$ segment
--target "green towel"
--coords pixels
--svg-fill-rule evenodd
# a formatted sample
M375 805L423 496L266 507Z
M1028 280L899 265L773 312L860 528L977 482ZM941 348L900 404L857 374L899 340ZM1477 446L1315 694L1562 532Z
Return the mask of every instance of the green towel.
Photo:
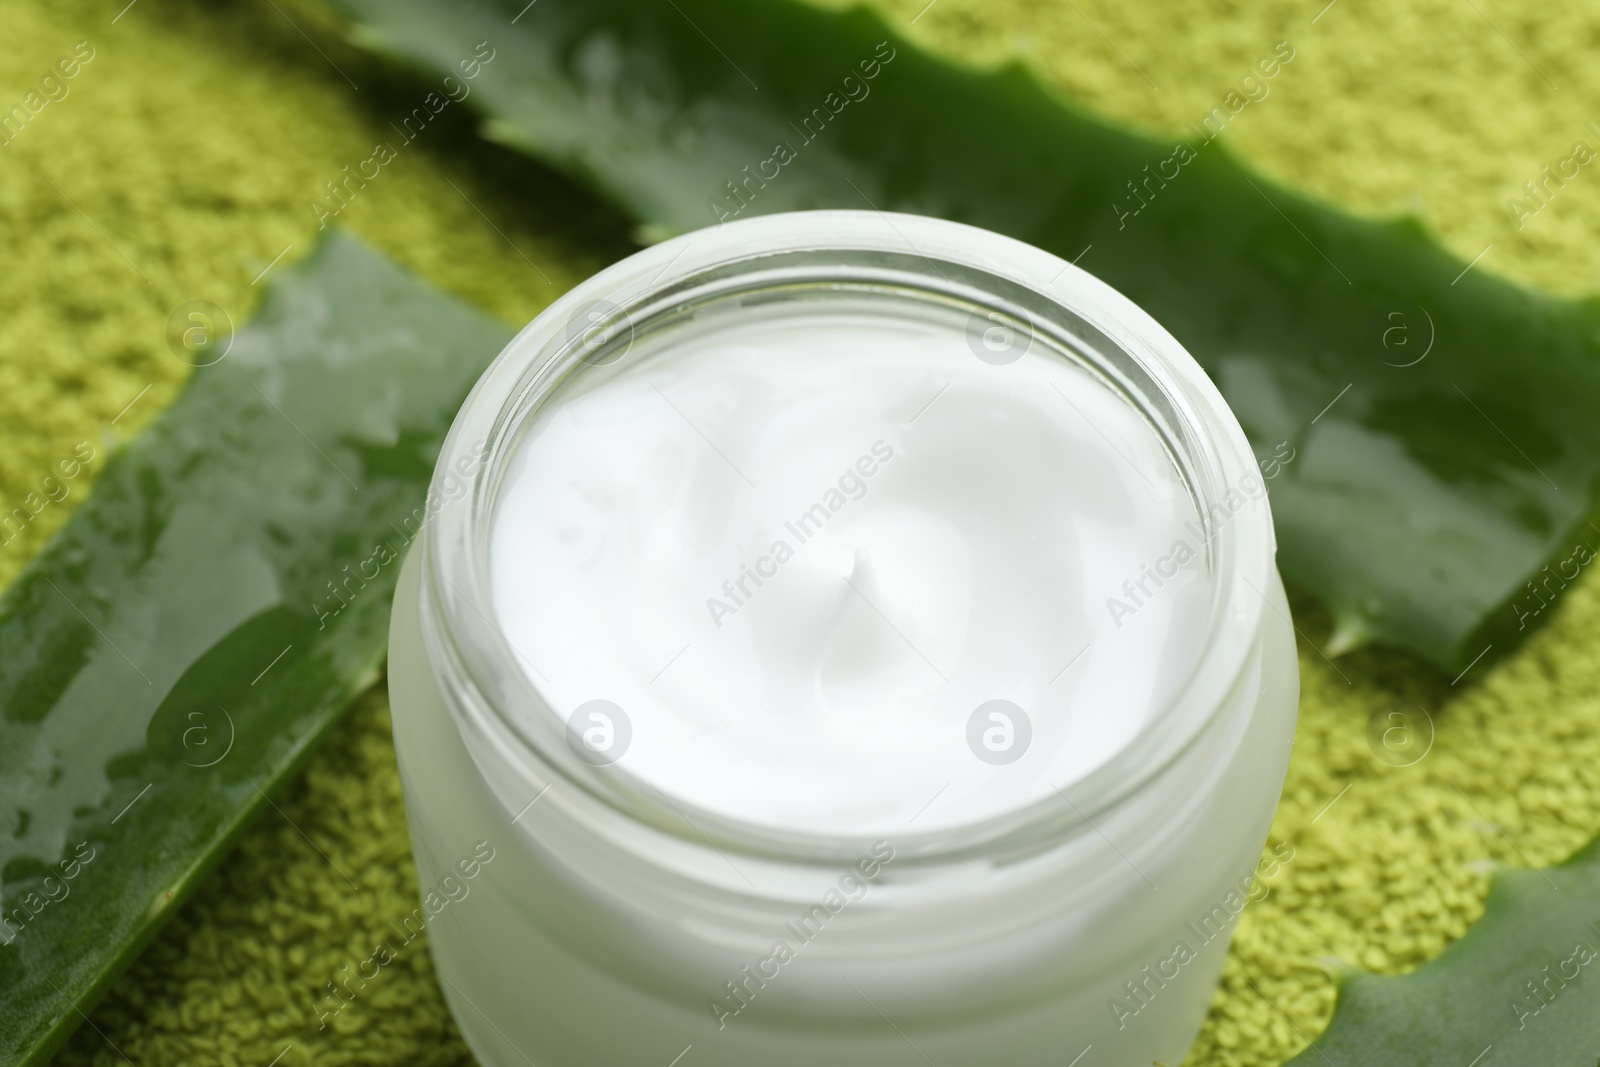
M77 46L92 57L19 129L0 132L0 242L6 267L0 293L0 507L9 512L82 443L98 456L170 401L188 370L165 346L166 316L185 299L215 300L243 322L258 297L260 276L307 252L320 220L309 202L383 138L412 95L402 75L342 44L335 21L308 0L9 0L0 15L0 114L25 98ZM1584 51L1600 34L1600 14L1509 0L1267 3L1071 0L903 0L892 9L930 47L979 62L1020 54L1089 105L1152 128L1178 130L1218 107L1279 40L1294 47L1294 60L1228 122L1230 143L1274 175L1361 210L1418 210L1464 260L1488 248L1478 267L1568 292L1587 288L1600 209L1600 176L1583 171L1530 213L1522 184L1571 154L1574 141L1600 147L1583 102L1600 99L1600 74ZM1517 656L1452 683L1403 655L1365 651L1329 664L1315 649L1329 633L1326 615L1298 600L1304 692L1299 739L1268 849L1281 858L1264 899L1245 908L1212 1013L1189 1063L1276 1064L1320 1031L1332 1009L1336 960L1391 974L1417 966L1463 932L1481 910L1488 866L1555 862L1600 830L1600 665L1589 651L1600 628L1600 590L1586 577ZM342 982L414 905L414 884L382 690L369 695L296 784L95 1010L59 1058L70 1064L430 1064L469 1060L439 995L422 938L410 944L337 1015L325 1015L327 982ZM435 282L520 325L569 285L628 251L628 224L564 181L479 140L463 117L446 115L354 198L338 220ZM1433 748L1412 767L1387 766L1368 749L1369 722L1422 708L1433 718ZM0 580L8 579L90 488L84 474L17 532L0 534Z

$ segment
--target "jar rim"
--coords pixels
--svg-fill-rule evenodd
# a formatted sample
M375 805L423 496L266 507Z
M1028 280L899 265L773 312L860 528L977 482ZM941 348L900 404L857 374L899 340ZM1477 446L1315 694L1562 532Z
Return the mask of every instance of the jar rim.
M625 818L692 841L783 860L835 862L859 856L867 838L810 835L774 829L699 808L691 815L657 789L664 806L640 790L619 770L578 760L564 742L564 724L523 670L528 662L494 620L489 536L502 475L530 419L565 380L596 365L595 355L631 341L635 328L705 300L806 279L889 280L1005 314L1081 360L1089 358L1164 440L1186 483L1201 521L1214 589L1209 622L1185 679L1129 740L1096 769L1050 795L982 820L895 837L897 851L924 861L1032 853L1080 830L1160 774L1222 713L1252 661L1271 587L1275 546L1265 489L1245 435L1214 384L1176 339L1123 294L1074 265L1023 242L972 226L916 215L833 210L782 213L726 223L653 245L599 272L555 301L515 336L480 378L458 414L438 459L428 499L421 594L425 648L458 727L489 743L485 749L533 784L563 782Z

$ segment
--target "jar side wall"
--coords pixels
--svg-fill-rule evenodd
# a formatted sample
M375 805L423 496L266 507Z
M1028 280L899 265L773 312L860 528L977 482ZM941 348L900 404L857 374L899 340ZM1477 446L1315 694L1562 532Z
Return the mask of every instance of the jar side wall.
M417 591L420 553L412 553L403 570L392 627L390 682L395 734L420 883L426 894L486 842L496 858L481 866L468 895L448 904L428 924L438 966L459 1021L483 1061L492 1065L523 1062L528 1052L543 1064L646 1061L665 1052L665 1063L691 1042L713 1063L747 1063L758 1057L771 1063L922 1063L922 1059L840 982L837 1012L797 1026L781 1017L785 988L811 984L781 970L767 987L746 983L751 1006L719 1029L709 1004L714 987L659 995L614 967L632 938L649 948L655 931L613 923L608 915L577 916L581 936L549 937L550 916L532 896L541 881L551 885L555 860L512 820L519 817L486 786L439 694L422 646ZM980 1013L945 1012L901 1022L917 1045L942 1064L985 1063L1003 1050L1013 1063L1054 1062L1072 1042L1119 1050L1102 1062L1177 1062L1203 1018L1231 929L1201 945L1172 979L1146 979L1143 967L1160 965L1166 936L1182 938L1182 923L1161 922L1151 931L1124 905L1122 921L1107 933L1129 947L1121 964L1059 983L1043 998L1023 992L1017 1004ZM1269 612L1263 650L1262 689L1245 713L1244 734L1208 822L1214 832L1198 834L1183 850L1226 878L1179 879L1172 884L1195 902L1173 913L1201 916L1229 884L1253 869L1283 780L1297 691L1292 635L1283 617ZM792 968L826 960L825 945L803 950ZM740 952L725 952L725 979L739 979ZM1120 1020L1109 1004L1118 996L1139 1010ZM1130 999L1123 983L1142 981L1149 1001ZM837 942L851 933L841 925L826 932ZM886 1007L899 1023L905 1004ZM853 973L876 989L867 968ZM1269 593L1285 613L1280 587ZM669 976L674 961L660 960Z

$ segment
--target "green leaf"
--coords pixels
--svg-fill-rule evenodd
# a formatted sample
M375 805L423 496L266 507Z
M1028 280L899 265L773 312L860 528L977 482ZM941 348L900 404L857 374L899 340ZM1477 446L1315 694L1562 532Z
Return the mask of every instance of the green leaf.
M791 0L588 0L580 4L500 0L467 6L435 0L335 0L356 22L354 38L428 72L433 84L481 109L490 136L573 173L637 218L645 236L664 236L755 213L816 207L873 208L943 216L1009 234L1076 261L1143 305L1190 349L1220 385L1268 468L1292 455L1271 483L1284 574L1332 606L1340 650L1373 638L1410 647L1453 674L1493 644L1496 657L1509 648L1587 556L1571 554L1590 510L1600 462L1599 306L1558 299L1507 283L1444 252L1412 220L1363 220L1274 185L1191 127L1192 146L1138 135L1086 115L1019 66L974 72L917 52L867 9L828 13ZM1536 594L1524 584L1549 561L1557 564Z
M358 692L376 681L399 557L423 518L426 488L441 441L470 386L511 335L506 328L424 285L351 238L334 235L307 262L277 275L254 322L235 336L225 359L198 370L175 404L150 428L110 457L89 499L0 599L0 1046L0 1063L40 1063L211 868Z
M1534 1063L1544 1067L1594 1067L1600 1059L1600 843L1599 838L1560 865L1543 870L1502 870L1495 873L1484 913L1462 938L1410 975L1390 977L1351 971L1341 975L1338 999L1330 1027L1289 1064L1296 1067L1460 1067Z

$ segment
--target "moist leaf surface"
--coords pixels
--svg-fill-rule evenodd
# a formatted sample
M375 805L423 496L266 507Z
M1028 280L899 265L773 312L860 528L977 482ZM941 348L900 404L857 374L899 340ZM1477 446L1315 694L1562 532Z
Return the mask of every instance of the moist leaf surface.
M389 606L401 554L423 518L426 488L442 438L472 383L511 336L507 328L409 276L352 238L334 232L308 261L282 273L220 363L199 368L172 408L109 459L91 496L0 598L0 1055L2 1063L42 1063L91 1003L201 880L357 693L375 682L386 644Z
M1559 866L1538 870L1502 870L1495 874L1484 913L1461 939L1410 975L1380 976L1352 970L1342 976L1334 1015L1326 1031L1290 1063L1291 1067L1333 1064L1343 1067L1462 1067L1469 1064L1537 1064L1543 1067L1594 1067L1600 1060L1600 897L1600 842L1599 838Z

